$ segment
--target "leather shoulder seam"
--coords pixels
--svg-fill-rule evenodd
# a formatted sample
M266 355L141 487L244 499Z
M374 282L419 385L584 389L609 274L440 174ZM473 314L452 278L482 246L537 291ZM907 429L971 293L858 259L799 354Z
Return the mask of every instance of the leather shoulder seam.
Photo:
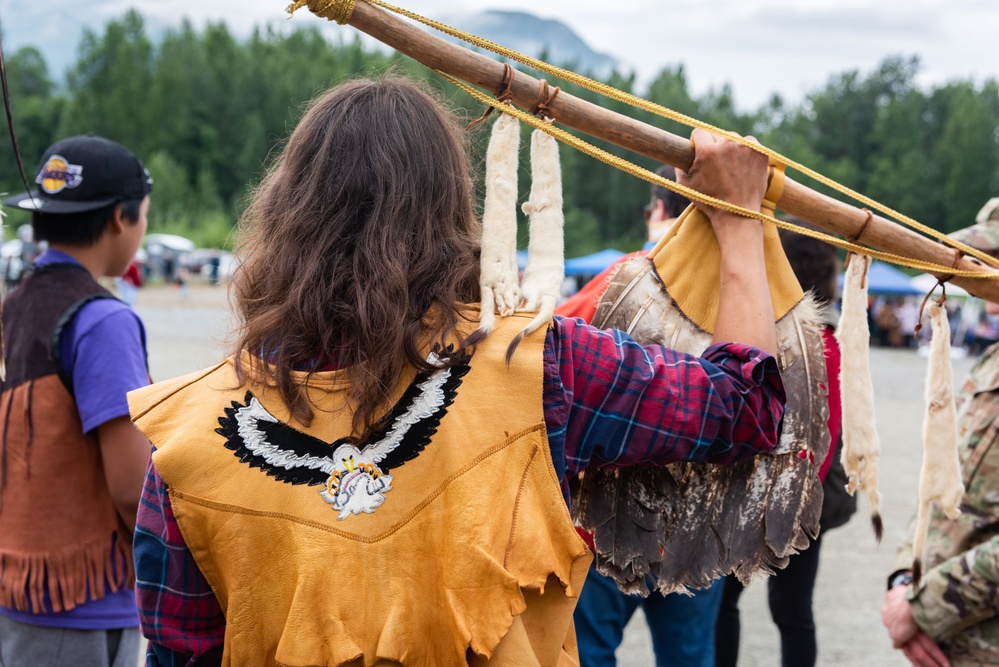
M166 394L158 398L155 402L144 409L140 412L132 415L131 419L134 423L141 419L165 401L192 385L202 380L224 366L227 362L223 361L213 366L191 375L185 382L179 384ZM156 385L149 385L150 387Z

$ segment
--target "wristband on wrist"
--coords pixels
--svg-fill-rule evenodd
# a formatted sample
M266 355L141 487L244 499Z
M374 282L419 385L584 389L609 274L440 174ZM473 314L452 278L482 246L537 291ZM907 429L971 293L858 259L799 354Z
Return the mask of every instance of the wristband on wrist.
M898 586L910 585L913 581L912 573L908 571L902 571L892 575L889 579L888 589L890 590Z

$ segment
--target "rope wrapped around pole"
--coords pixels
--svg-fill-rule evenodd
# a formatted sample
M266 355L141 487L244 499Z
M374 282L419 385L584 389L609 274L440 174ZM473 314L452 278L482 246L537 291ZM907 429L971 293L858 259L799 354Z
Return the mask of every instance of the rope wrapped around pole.
M288 8L290 12L304 6L324 18L344 22L436 71L457 78L481 89L495 90L503 78L504 64L496 60L430 34L365 1L341 0L300 0ZM867 247L939 266L951 266L954 259L953 249L944 244L925 237L893 221L817 192L788 178L778 205L780 209L805 220L828 232L850 239L862 233ZM694 149L689 140L563 92L550 103L550 111L563 125L658 161L686 170L693 163ZM950 281L978 297L999 303L999 273L980 259L962 256L954 269L977 276L955 275ZM522 108L531 108L537 100L540 81L520 71L510 86L513 102ZM947 274L942 271L932 271L939 279Z
M353 13L355 4L355 0L298 0L287 8L289 16L302 7L306 7L315 15L328 20L336 22L341 25L348 24Z

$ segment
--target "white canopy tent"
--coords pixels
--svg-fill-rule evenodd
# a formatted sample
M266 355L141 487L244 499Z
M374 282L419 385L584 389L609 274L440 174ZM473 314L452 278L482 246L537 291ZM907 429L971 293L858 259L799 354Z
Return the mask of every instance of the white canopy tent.
M924 273L909 279L912 285L927 293L937 284L937 278L933 275ZM965 298L971 296L968 292L959 286L948 283L946 287L946 292L948 297L958 297Z

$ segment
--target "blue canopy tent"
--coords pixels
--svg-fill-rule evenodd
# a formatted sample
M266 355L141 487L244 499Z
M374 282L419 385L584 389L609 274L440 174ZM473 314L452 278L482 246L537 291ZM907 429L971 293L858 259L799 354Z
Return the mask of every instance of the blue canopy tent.
M627 254L613 249L607 249L580 257L566 259L565 264L565 273L566 277L583 276L592 276L600 273L620 258ZM526 268L528 257L528 250L517 250L517 257L518 268L522 271Z
M869 268L867 276L868 292L873 294L894 295L923 295L925 291L914 285L910 277L904 273L882 262L874 261ZM838 278L840 289L843 285L843 274Z
M565 276L578 276L595 275L600 273L626 254L620 251L613 249L605 249L592 254L565 260Z
M518 250L516 254L518 267L520 271L525 270L527 264L528 256L528 250Z

